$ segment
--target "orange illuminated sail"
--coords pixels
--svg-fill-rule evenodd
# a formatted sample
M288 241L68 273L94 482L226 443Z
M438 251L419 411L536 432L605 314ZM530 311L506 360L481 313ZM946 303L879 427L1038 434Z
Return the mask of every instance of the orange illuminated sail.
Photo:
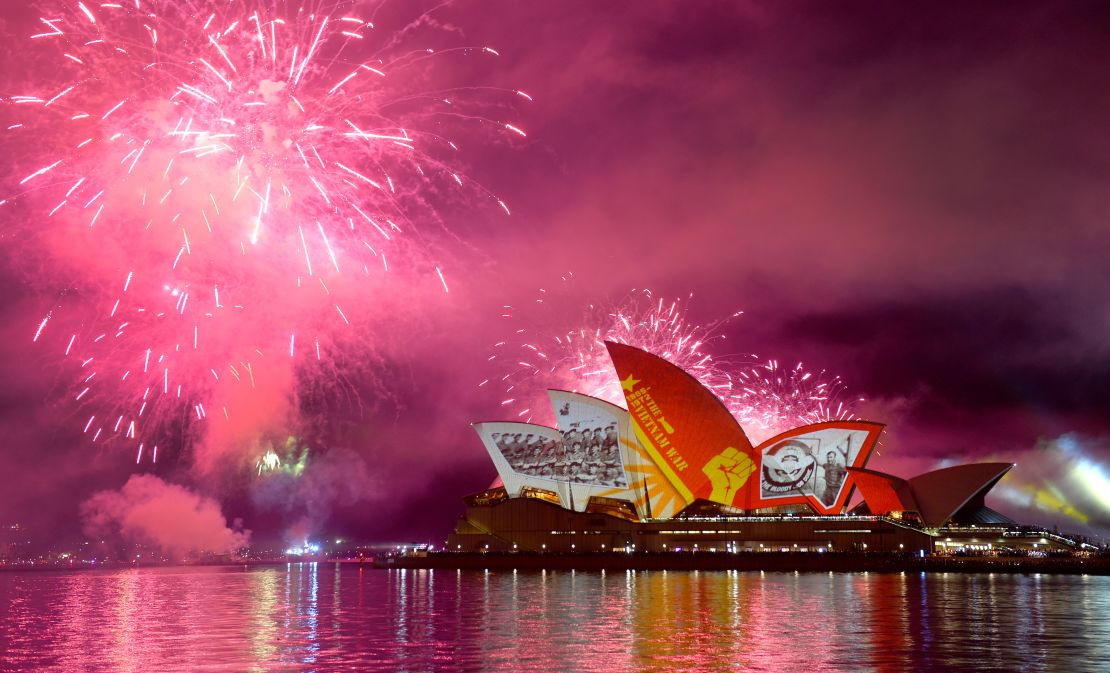
M689 501L700 498L731 504L758 468L752 458L753 447L731 414L715 396L686 372L663 359L627 345L605 342L620 380L637 437L670 482Z
M847 468L864 466L884 426L866 421L833 421L795 428L753 447L742 429L718 398L689 374L664 359L631 346L606 342L626 399L635 434L662 474L688 502L700 498L747 510L805 503L821 514L842 512L853 488Z

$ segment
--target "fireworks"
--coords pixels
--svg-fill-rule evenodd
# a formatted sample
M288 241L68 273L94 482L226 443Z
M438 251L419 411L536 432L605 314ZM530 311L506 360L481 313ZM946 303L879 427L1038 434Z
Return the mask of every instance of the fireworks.
M445 53L458 58L494 58L494 49L403 49L407 34L377 27L359 3L268 0L122 0L112 3L58 2L45 9L25 46L30 90L0 98L6 147L14 170L3 197L12 245L50 268L28 270L34 280L59 292L58 305L33 327L33 338L72 363L79 383L73 391L85 432L93 442L124 441L134 448L137 461L157 458L157 442L190 443L211 419L263 413L249 391L267 384L290 395L297 379L351 347L366 349L367 327L398 290L448 292L451 237L437 214L447 203L480 199L507 215L507 205L465 177L457 166L459 147L443 129L490 131L510 139L525 135L516 124L493 118L527 95L494 90L483 100L458 100L442 87L427 94L429 62Z
M811 372L800 362L791 367L782 368L777 360L767 360L736 370L733 388L723 397L723 401L751 439L759 442L786 430L803 425L834 420L853 420L857 418L854 409L854 403L863 399L850 397L841 378L823 371Z
M795 426L830 420L849 420L856 417L841 378L808 371L801 363L783 369L776 360L765 360L754 354L715 357L705 347L725 339L720 331L726 321L740 316L740 311L723 321L702 325L690 321L683 301L657 298L648 290L633 291L625 300L612 307L589 305L584 309L567 306L574 302L564 288L569 279L564 279L564 286L553 292L543 291L532 305L518 308L506 306L502 318L511 322L513 339L496 343L489 361L501 371L495 379L483 381L480 386L503 384L505 395L500 404L527 422L542 409L543 391L549 388L560 388L593 396L624 407L624 396L603 342L626 343L664 358L692 375L721 400L752 440L758 442ZM571 329L553 329L550 323L564 315L577 325Z
M264 474L283 474L298 477L304 473L309 461L309 447L298 442L297 438L289 437L284 444L277 451L271 442L267 449L256 461L255 465L257 476L261 477Z

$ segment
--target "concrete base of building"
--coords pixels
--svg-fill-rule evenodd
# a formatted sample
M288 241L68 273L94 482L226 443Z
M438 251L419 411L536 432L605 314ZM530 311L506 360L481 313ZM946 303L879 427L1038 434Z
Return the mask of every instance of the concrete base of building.
M601 513L572 511L543 500L531 498L513 498L491 504L469 505L447 541L447 551L484 553L521 552L578 554L611 552L661 554L676 552L712 554L780 553L893 552L921 556L933 553L933 537L924 531L890 518L877 516L708 516L634 520Z

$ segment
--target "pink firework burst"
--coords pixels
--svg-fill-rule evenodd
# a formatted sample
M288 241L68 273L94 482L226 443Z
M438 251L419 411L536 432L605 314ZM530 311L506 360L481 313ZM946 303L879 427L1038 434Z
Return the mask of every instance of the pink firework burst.
M24 52L29 89L0 98L13 174L7 179L6 220L18 224L10 243L29 277L63 296L35 329L34 336L65 357L79 375L73 393L86 434L95 442L125 442L154 459L157 442L190 443L212 419L255 418L274 411L251 392L263 386L280 397L351 349L366 352L372 326L402 291L409 300L425 290L448 293L447 263L457 242L438 215L447 204L484 202L507 215L506 205L458 169L459 146L446 135L448 130L492 138L519 139L525 133L503 118L526 94L468 86L457 99L449 87L429 89L434 58L491 59L498 53L490 48L412 49L410 31L428 22L423 15L392 31L376 26L364 3L267 0L121 0L112 3L60 2L44 4Z
M569 277L554 291L541 290L538 299L523 307L506 306L502 317L511 324L507 331L513 338L495 343L489 360L499 373L479 386L503 385L504 395L501 405L523 420L544 416L546 388L561 388L597 397L624 407L623 394L603 342L625 343L658 355L688 372L722 401L752 440L757 442L796 426L827 420L854 418L853 403L847 396L841 378L809 371L800 363L784 371L775 360L763 360L756 354L713 356L706 347L725 340L720 328L742 313L705 325L689 320L687 303L679 299L656 298L649 289L635 291L613 306L588 305L576 307L568 289ZM560 316L569 316L573 327L556 327Z
M733 387L722 400L753 441L760 442L786 430L803 425L834 420L856 420L855 403L864 400L851 397L841 377L823 371L809 371L801 361L790 367L784 368L773 358L735 370Z

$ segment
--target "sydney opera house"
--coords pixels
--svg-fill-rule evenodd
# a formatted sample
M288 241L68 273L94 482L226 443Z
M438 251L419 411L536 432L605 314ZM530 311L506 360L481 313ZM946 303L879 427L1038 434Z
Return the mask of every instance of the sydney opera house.
M606 343L627 403L626 409L586 395L558 390L548 391L558 427L512 422L479 423L474 426L498 472L500 485L465 498L466 509L446 543L448 551L477 552L592 553L621 551L657 553L886 551L922 555L962 551L1069 549L1071 540L1021 527L985 505L985 495L1013 466L1008 463L979 463L949 467L906 479L868 469L867 464L884 426L866 421L830 421L791 429L755 446L717 397L684 371L661 358L624 344ZM861 497L848 509L857 489Z

